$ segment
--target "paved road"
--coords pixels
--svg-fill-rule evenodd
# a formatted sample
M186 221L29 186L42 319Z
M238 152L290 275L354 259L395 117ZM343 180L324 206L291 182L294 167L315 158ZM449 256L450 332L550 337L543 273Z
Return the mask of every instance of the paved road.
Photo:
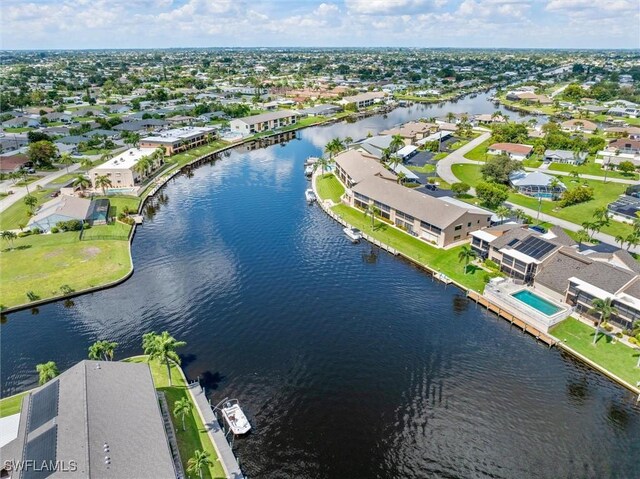
M478 164L478 162L466 159L464 155L491 137L491 133L485 132L475 139L471 141L457 150L456 150L437 162L436 171L439 177L449 183L455 183L461 181L452 173L452 166L455 164L465 163L470 164Z
M27 195L27 187L19 187L14 186L7 188L15 192L12 194L7 196L0 201L0 212L5 210L15 203L21 200ZM67 169L63 167L63 169L50 174L37 181L33 182L28 185L29 192L34 192L38 185L43 187L58 178L67 174ZM69 174L80 168L80 163L76 163L69 166Z

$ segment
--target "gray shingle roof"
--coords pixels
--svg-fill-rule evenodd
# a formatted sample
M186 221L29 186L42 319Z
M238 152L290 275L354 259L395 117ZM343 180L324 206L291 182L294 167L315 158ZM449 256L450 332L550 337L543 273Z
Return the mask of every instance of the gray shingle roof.
M563 294L566 290L568 286L568 279L577 275L586 268L593 262L585 256L577 254L572 250L568 248L562 248L544 262L542 267L535 276L535 283L538 283L558 293Z
M146 364L96 361L82 361L74 366L46 385L29 394L24 400L17 439L1 449L3 459L30 459L23 456L25 444L57 427L56 445L47 452L67 464L73 459L79 465L76 471L63 473L64 478L81 478L175 478L175 471L150 371ZM57 383L59 389L57 397L58 406L54 417L32 431L25 426L34 411L34 394ZM17 479L27 479L22 475L18 474ZM105 456L110 457L110 463L106 463Z

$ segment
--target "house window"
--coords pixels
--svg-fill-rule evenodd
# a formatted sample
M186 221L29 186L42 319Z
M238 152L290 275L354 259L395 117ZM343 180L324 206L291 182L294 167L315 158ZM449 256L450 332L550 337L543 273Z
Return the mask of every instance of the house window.
M462 237L459 235L457 235L453 237L454 241L458 240Z
M456 231L457 231L461 230L462 226L462 224L458 225L456 225L454 229Z
M472 223L470 222L469 221L467 226L470 227L471 227Z

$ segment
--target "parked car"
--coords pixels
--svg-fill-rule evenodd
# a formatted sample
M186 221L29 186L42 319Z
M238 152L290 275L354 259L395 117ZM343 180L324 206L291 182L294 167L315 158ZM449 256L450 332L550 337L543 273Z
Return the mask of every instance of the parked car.
M545 234L547 231L544 227L540 226L530 226L529 228L532 230L536 231L542 234Z

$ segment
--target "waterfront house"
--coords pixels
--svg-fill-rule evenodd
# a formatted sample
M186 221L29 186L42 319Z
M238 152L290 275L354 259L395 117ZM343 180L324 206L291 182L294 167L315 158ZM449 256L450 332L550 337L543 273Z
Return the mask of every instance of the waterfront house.
M241 118L237 118L230 121L230 128L232 132L241 134L247 136L280 128L291 125L296 124L299 116L298 112L287 110L280 110Z
M364 210L370 203L378 209L379 215L383 220L424 241L439 247L446 247L466 240L472 231L489 226L491 219L491 213L471 205L458 203L447 198L435 198L413 189L398 184L396 175L388 170L374 158L356 150L348 150L335 157L336 175L347 188L343 200L351 206Z
M386 96L386 93L382 92L367 92L351 96L346 96L339 100L338 104L345 106L350 104L354 104L357 110L371 106L376 103L380 103Z
M313 117L318 116L329 116L334 115L342 111L344 109L340 106L331 104L321 104L309 108L298 110L298 114L299 113L303 116Z
M381 131L380 134L391 136L398 135L402 137L407 145L417 144L418 141L427 137L438 130L438 124L416 121L412 121L397 127Z
M132 121L126 121L120 124L114 126L113 129L118 131L139 132L146 131L148 132L162 127L168 124L166 121L158 119L151 118L149 119L134 120Z
M60 222L74 220L91 224L94 219L101 223L106 223L107 217L98 213L104 210L104 203L98 203L89 199L81 198L62 194L57 197L41 205L35 215L31 217L27 225L28 228L37 228L47 233Z
M140 148L162 148L167 156L194 148L203 145L208 144L211 139L215 138L217 130L212 127L194 127L190 126L162 131L157 134L140 139L139 144Z
M97 189L96 180L99 176L107 176L111 181L113 189L124 188L132 188L141 184L148 174L158 168L161 164L161 160L153 156L157 148L143 147L129 149L104 163L95 167L89 171L89 176L92 182L93 187ZM135 167L138 162L145 157L150 157L154 158L154 163L147 173L137 171Z
M521 161L529 157L533 151L533 147L530 145L510 143L494 143L488 147L487 153L491 155L507 155L512 159Z
M547 149L544 154L544 159L543 159L545 163L558 163L575 165L579 165L583 164L586 160L587 156L587 152L577 152L566 150L557 150Z
M13 439L0 449L3 462L1 476L16 479L55 477L101 477L174 479L178 476L158 398L148 364L136 363L85 360L80 362L42 386L27 392L22 401L18 427ZM54 471L39 467L8 469L12 461L33 461L34 465L50 464L59 468Z
M624 139L617 139L610 142L606 149L609 151L617 152L625 154L633 154L635 155L640 154L640 140L636 140L623 138Z

